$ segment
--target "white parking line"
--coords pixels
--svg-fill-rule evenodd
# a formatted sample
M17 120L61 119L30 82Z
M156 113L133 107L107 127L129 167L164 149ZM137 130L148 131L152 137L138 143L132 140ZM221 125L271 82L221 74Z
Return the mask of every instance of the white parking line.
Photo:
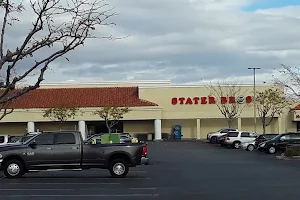
M160 195L158 194L93 194L91 195L2 195L0 196L11 197L157 197Z
M20 184L25 185L23 184L32 185L76 185L74 184L79 185L96 185L100 184L111 185L118 185L121 183L46 183L48 182L44 183L32 183L24 182L22 183L8 183L6 184L13 185L22 185Z
M131 170L133 171L128 172L130 173L131 172L142 173L146 173L147 171L138 170L140 171L136 170L138 171Z
M22 188L24 189L0 189L0 191L73 191L76 189L37 189L35 188L36 189L29 188L31 189L27 188Z
M128 188L131 190L155 190L157 188Z

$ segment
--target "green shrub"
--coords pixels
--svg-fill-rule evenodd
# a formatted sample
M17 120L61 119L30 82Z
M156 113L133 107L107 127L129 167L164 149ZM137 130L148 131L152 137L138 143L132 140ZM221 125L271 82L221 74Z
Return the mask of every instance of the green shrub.
M287 147L285 152L285 156L290 157L296 156L300 156L300 146L296 145L298 146L291 146Z

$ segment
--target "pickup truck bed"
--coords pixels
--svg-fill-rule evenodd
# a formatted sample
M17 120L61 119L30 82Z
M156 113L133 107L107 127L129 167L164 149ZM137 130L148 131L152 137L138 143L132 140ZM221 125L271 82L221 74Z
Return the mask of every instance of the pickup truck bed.
M110 144L88 144L83 142L80 131L53 131L51 132L44 132L33 137L24 143L4 145L5 146L0 146L0 170L3 170L6 177L12 178L20 177L26 173L33 171L48 170L54 171L57 170L83 170L95 168L108 169L113 177L126 177L130 167L135 167L142 164L148 164L147 151L147 145L142 143Z

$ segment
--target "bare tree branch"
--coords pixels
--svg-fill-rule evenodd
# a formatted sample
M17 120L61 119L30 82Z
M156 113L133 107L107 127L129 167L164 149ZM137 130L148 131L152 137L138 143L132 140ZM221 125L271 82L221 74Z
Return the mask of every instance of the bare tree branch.
M291 99L295 99L295 98L299 99L300 97L300 68L298 67L294 67L282 64L281 63L282 68L283 69L279 70L281 76L279 77L277 77L273 75L275 85L281 86L285 88L287 98Z
M247 91L245 90L243 91L238 81L230 81L224 80L223 83L218 82L215 84L210 83L206 86L210 92L210 96L216 97L215 98L215 104L218 108L221 113L226 119L229 127L231 128L233 124L232 124L235 118L236 119L240 115L243 110L245 106L245 104L236 102L238 101L235 100L240 97L245 97L245 95ZM222 98L226 97L228 102L224 102L223 103Z
M0 79L0 105L13 101L32 90L39 88L40 84L44 79L44 75L50 64L60 58L65 56L69 52L84 44L87 39L122 39L109 36L97 36L97 30L104 26L115 25L113 22L109 22L109 19L117 14L102 0L31 0L30 2L14 4L12 0L0 0L0 12L4 13L3 20L0 20L1 25L0 46L0 70L2 75L4 75L3 80ZM6 47L5 36L7 32L7 25L13 26L12 22L20 20L13 14L25 12L24 10L32 11L32 16L33 20L31 28L21 44L19 44L15 50ZM16 86L34 73L38 73L37 78L35 83L16 90ZM26 68L22 65L23 59L28 61L35 60L30 67ZM16 70L21 66L23 70ZM17 71L17 75L13 73Z
M112 132L112 128L117 124L118 124L120 119L123 119L123 116L127 113L131 111L128 107L123 108L117 107L102 107L102 108L93 112L92 115L96 115L105 120L105 122L109 132L110 133Z
M269 88L264 91L258 92L258 94L256 98L256 102L258 113L260 117L262 124L263 130L263 134L267 133L266 132L266 128L273 120L276 114L277 115L281 115L284 109L290 106L291 105L293 105L293 101L288 101L284 95L284 92L277 88Z

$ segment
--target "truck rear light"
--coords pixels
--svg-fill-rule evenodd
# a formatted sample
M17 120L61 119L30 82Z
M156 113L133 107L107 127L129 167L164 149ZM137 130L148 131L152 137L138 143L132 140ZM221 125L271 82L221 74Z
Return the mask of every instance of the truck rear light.
M145 156L147 155L147 146L144 146L142 150L142 155Z
M230 140L229 136L228 138L227 136L226 140Z

